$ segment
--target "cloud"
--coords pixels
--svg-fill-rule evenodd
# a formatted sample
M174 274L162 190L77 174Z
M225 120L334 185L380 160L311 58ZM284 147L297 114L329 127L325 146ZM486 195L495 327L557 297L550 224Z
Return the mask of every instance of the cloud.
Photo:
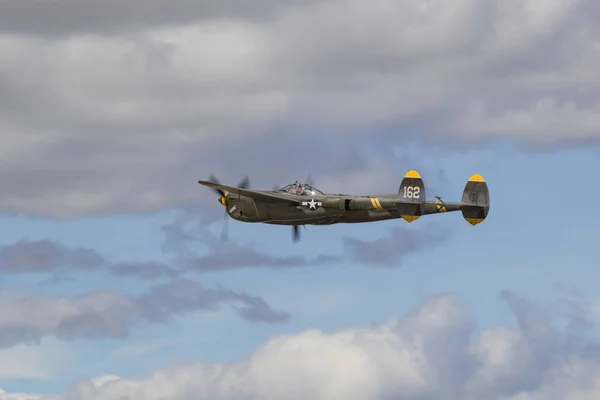
M449 238L449 234L444 234L440 228L431 228L427 230L416 231L405 228L394 228L382 238L370 241L351 238L344 238L345 253L349 253L353 256L353 260L367 265L395 267L402 265L404 258L415 253L434 248L443 243Z
M463 131L467 134L476 134L501 135L506 132L521 133L528 145L549 145L561 140L568 134L569 141L575 144L586 143L590 137L596 137L600 126L600 118L598 114L597 103L592 106L583 102L565 101L561 102L551 98L542 98L523 108L506 109L501 115L494 115L480 104L474 104L462 122Z
M87 33L102 33L106 34L121 33L151 27L164 27L195 22L209 19L236 18L264 20L270 18L280 8L277 1L269 0L257 0L250 4L242 0L224 0L217 3L205 0L194 1L186 0L164 1L166 0L133 1L126 3L110 0L97 3L93 1L57 0L49 3L32 0L25 0L21 2L0 2L0 32L33 35L67 35Z
M21 343L36 341L48 336L53 336L65 340L73 340L83 338L122 338L127 336L133 327L147 323L171 323L174 317L192 312L217 310L226 304L236 310L241 317L251 322L280 323L289 320L289 314L273 310L262 298L220 287L216 289L209 289L197 282L181 279L176 279L167 283L155 286L146 293L136 297L112 290L99 290L83 294L73 298L55 297L3 295L0 299L0 347L9 347Z
M2 2L0 6L0 51L4 61L0 70L0 184L4 189L0 209L63 218L119 212L151 212L173 207L212 204L194 182L215 169L226 182L236 182L247 172L256 184L268 188L312 173L332 182L355 173L372 177L393 165L386 156L378 165L368 164L367 145L374 152L415 141L464 147L500 137L515 139L532 147L597 142L600 99L596 73L600 65L598 45L597 2L590 0L563 2L461 0L450 5L442 0L425 3L407 0L279 2L261 1L249 7L237 1L219 2L191 1L126 3L108 0L94 5L64 0L57 2ZM370 190L371 181L352 182L360 190ZM197 212L212 213L202 207Z
M34 394L26 393L9 393L0 388L0 400L57 400L60 398L57 396L50 396Z
M0 247L0 267L3 271L10 270L14 272L35 272L63 268L68 268L93 269L103 265L105 261L102 256L90 249L81 249L83 248L69 249L55 242L46 240L38 241L30 241L22 240L11 245Z
M259 252L249 247L242 246L232 243L225 245L219 246L218 250L213 250L209 254L196 256L186 260L182 260L185 265L191 270L206 272L248 268L274 268L278 269L298 267L312 265L320 265L331 262L338 262L343 260L343 256L333 255L322 255L312 258L300 255L288 256L274 256Z
M479 399L524 400L580 398L596 398L600 393L600 354L597 342L586 340L571 342L536 305L507 290L501 295L517 319L517 327L495 326L475 332L476 325L468 311L455 295L441 294L428 299L406 315L369 328L350 328L328 333L312 329L293 334L275 336L261 346L249 358L231 364L191 363L160 370L146 377L126 378L107 376L96 380L75 382L67 398L82 400L138 399L142 400L187 398L236 399L240 398L285 399L421 399L472 400Z
M164 226L165 242L162 250L173 255L176 264L184 271L211 272L247 268L264 268L283 269L358 261L368 266L377 266L399 267L403 265L404 258L444 243L449 237L440 227L418 230L403 228L395 228L386 233L385 237L372 241L347 237L343 239L343 251L339 253L322 254L312 257L301 255L282 256L265 253L255 249L253 245L241 245L231 241L223 242L213 237L202 223L197 222L198 218L184 212L171 223ZM196 251L198 247L205 248L204 252ZM290 228L282 226L282 231Z
M52 338L45 338L36 343L32 344L22 343L9 348L4 348L0 349L0 380L46 380L55 379L65 372L61 367L65 360L69 358L72 353L69 350L68 345Z
M143 279L163 278L175 276L180 272L163 263L150 261L134 262L123 262L111 263L93 249L81 248L68 248L55 241L45 240L33 241L21 240L13 244L0 247L0 271L14 273L51 273L74 272L106 271L117 276L131 276Z
M347 237L343 239L343 252L323 254L312 257L304 255L278 256L258 250L252 245L242 245L230 240L225 242L214 237L205 224L206 219L184 210L169 223L165 224L161 229L164 235L163 252L171 258L170 262L140 260L112 262L91 248L70 248L51 240L39 240L33 241L25 239L0 247L0 272L15 274L51 274L52 278L44 282L48 284L70 278L80 273L106 273L119 277L130 277L144 280L167 279L176 278L190 272L206 273L238 269L259 268L286 269L357 261L369 266L401 267L405 257L443 244L449 236L438 227L413 230L406 228L394 228L382 238L372 241ZM284 231L290 227L281 227Z

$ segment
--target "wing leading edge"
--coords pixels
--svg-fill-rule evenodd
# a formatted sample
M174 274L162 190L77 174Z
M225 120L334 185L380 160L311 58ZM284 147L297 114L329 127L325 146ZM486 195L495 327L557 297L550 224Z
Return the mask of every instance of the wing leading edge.
M199 180L198 183L205 186L236 194L263 201L272 203L283 202L288 202L298 205L301 203L297 200L282 194L278 194L270 192L257 191L245 189L219 184L212 182Z

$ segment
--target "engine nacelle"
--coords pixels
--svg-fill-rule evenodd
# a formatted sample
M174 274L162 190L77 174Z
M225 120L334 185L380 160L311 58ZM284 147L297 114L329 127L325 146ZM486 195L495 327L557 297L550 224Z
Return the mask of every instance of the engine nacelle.
M225 206L230 216L234 219L242 221L250 221L259 216L259 213L257 209L256 204L253 199L245 196L239 196L234 193L227 193L224 197Z

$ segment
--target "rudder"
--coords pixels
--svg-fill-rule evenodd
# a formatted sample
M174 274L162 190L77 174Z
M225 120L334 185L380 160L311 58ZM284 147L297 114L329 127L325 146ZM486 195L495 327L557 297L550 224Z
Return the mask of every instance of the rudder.
M474 174L469 179L464 189L462 198L461 211L465 220L474 226L484 221L488 214L490 206L489 190L486 182L480 174Z
M418 219L423 214L426 197L425 185L419 173L415 170L411 170L406 173L401 183L398 191L398 195L403 204L400 210L401 216L404 220L410 223Z

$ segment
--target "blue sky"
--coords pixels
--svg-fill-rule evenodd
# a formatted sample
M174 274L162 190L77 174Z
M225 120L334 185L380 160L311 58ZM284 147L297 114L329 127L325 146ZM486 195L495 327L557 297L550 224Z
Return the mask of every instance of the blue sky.
M447 201L458 199L469 175L480 172L488 181L491 193L491 211L485 223L472 228L458 213L425 217L410 225L401 220L370 224L308 227L300 243L293 245L288 228L230 222L230 240L253 243L275 255L304 254L314 255L342 251L341 238L348 236L369 240L384 240L395 226L406 226L409 231L440 230L448 238L422 252L408 255L398 266L380 267L348 262L303 266L285 270L258 268L191 275L208 286L222 285L261 296L269 303L292 314L289 323L276 326L249 323L226 311L193 314L178 318L174 325L147 324L134 328L128 338L116 340L85 340L58 344L55 340L37 348L50 354L55 346L68 350L67 354L51 355L49 366L62 372L47 380L24 381L3 378L0 385L8 391L63 392L75 378L89 378L109 372L124 377L148 374L162 366L196 359L231 362L245 357L274 334L298 332L311 327L331 331L348 327L367 327L408 311L433 295L448 292L457 293L473 312L479 325L514 324L513 318L499 297L500 290L509 289L535 302L552 302L561 296L556 283L581 290L592 302L598 301L594 282L599 279L595 254L597 210L587 201L600 195L598 186L592 184L598 171L597 149L591 148L536 154L515 150L495 151L486 147L460 155L435 150L427 156L428 148L410 149L414 156L423 155L430 168L442 167L448 179L443 184L426 187L431 196L439 192ZM32 240L51 239L72 247L94 248L111 260L163 260L161 226L173 220L174 211L140 216L123 216L58 222L26 217L3 217L2 244L7 245L25 238ZM70 296L98 288L110 287L133 293L142 292L148 285L137 280L107 277L100 274L73 274L73 281L43 285L47 275L3 275L3 286L38 294ZM392 164L399 181L389 182L390 189L396 188L405 171ZM214 197L210 191L198 186L198 197ZM81 363L86 359L94 359L93 363Z
M597 258L600 140L600 31L596 1L457 1L317 0L294 6L269 0L245 1L129 0L82 8L78 0L46 2L0 1L0 224L0 400L20 392L19 400L40 400L185 399L192 395L209 399L352 398L387 398L536 400L568 397L583 390L592 398L600 397L600 349L595 325L600 317ZM302 228L302 241L293 244L291 228L229 221L229 241L219 241L224 211L211 190L196 183L213 173L230 186L249 175L252 188L269 189L311 176L315 186L325 192L365 194L396 193L405 172L417 169L426 183L427 197L459 202L467 179L477 172L485 177L491 191L491 208L487 221L473 228L457 212L424 217L409 225L404 220ZM355 241L372 246L395 261L384 265L361 252ZM105 376L116 376L114 383L96 383ZM412 251L403 241L423 244Z

